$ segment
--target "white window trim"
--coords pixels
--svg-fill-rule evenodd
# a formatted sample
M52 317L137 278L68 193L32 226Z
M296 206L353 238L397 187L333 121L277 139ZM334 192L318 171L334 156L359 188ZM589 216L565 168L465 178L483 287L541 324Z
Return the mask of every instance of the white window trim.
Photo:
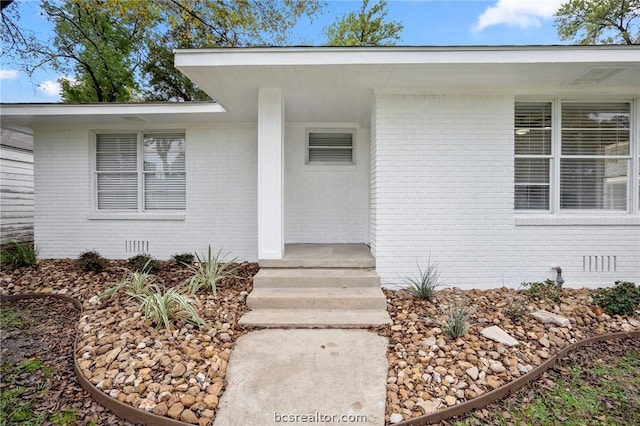
M314 127L305 129L305 166L316 168L321 168L325 171L325 168L345 168L355 169L357 162L357 129L352 127ZM317 161L311 162L309 160L309 133L350 133L352 136L352 162L321 162Z
M609 226L616 225L640 225L640 197L639 193L640 181L638 175L640 171L640 98L628 99L581 99L559 98L552 99L529 98L521 100L516 98L515 102L552 102L552 148L549 210L514 210L515 216L515 224L524 226L597 225ZM623 211L603 210L574 210L560 209L560 185L562 117L561 104L574 103L581 103L588 102L595 103L626 102L630 103L630 149L629 156L614 156L606 158L621 158L629 160L627 196L627 210Z
M110 129L108 130L95 130L90 133L89 149L90 157L90 175L91 189L90 193L92 210L86 217L90 220L147 220L170 221L182 221L186 220L186 205L184 210L160 210L144 211L144 186L142 182L144 178L143 167L144 167L143 150L143 146L144 134L165 133L183 133L186 140L186 129L175 129L161 130L157 129L149 130ZM97 172L96 174L97 160L97 135L102 134L126 134L124 133L136 134L137 138L138 207L137 211L127 210L98 210ZM187 197L187 189L185 186L185 197ZM186 175L186 162L185 164L185 177ZM185 156L187 155L185 147Z

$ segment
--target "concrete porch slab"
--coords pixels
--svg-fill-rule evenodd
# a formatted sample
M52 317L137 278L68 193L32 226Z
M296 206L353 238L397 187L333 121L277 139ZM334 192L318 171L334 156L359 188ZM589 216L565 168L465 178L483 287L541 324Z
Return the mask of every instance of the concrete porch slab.
M392 324L392 320L387 312L383 310L354 310L332 309L261 309L248 312L239 319L239 324L257 327L274 328L292 327L301 328L364 328Z
M340 425L384 425L386 393L386 380L388 364L386 357L387 339L365 330L261 330L242 336L237 342L231 356L227 373L227 386L221 400L214 424L218 426L251 425L278 425L284 423L306 423Z
M283 259L275 260L261 259L259 262L261 268L375 268L375 260L371 254L369 247L365 244L287 244L285 247L285 253Z

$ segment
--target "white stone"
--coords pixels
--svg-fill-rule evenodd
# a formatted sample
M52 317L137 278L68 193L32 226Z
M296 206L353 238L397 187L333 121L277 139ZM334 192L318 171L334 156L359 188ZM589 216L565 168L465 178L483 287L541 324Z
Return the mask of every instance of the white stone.
M467 374L471 379L476 380L478 379L479 371L477 367L475 366L468 368L466 371Z
M432 345L433 347L436 343L436 338L433 336L429 336L422 341L422 346L430 348Z
M390 415L390 422L393 424L401 422L403 420L403 416L401 414L397 413L394 413Z
M497 326L492 326L484 329L481 332L482 335L487 338L498 342L508 346L515 346L519 345L519 342L499 327Z
M550 322L558 325L562 327L570 327L570 322L568 318L542 310L538 310L530 313L532 317L542 323L548 323Z

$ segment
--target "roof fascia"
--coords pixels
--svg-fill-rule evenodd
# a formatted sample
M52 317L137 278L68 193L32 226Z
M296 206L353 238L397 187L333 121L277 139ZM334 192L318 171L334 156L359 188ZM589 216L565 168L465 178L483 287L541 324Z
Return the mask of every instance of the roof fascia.
M465 47L400 47L378 48L329 48L325 47L303 48L227 48L174 50L176 67L205 66L248 66L325 65L329 64L346 65L389 64L461 64L480 63L493 64L508 63L512 64L543 63L564 63L599 62L603 63L618 62L635 63L640 62L640 47L632 46L524 46L520 47L490 46L469 46Z
M115 104L111 103L95 104L0 104L0 115L5 116L68 116L87 115L100 116L121 115L139 115L168 114L217 113L226 111L219 103L170 103L148 104Z

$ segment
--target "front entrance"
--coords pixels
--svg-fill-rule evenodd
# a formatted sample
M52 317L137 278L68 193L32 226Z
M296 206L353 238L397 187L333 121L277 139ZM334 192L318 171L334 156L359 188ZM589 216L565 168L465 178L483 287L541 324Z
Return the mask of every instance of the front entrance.
M368 130L360 128L353 130L353 154L351 162L339 161L309 161L308 128L303 126L287 126L285 132L284 239L286 244L295 243L367 243L369 228L368 222L369 196L369 149ZM328 154L323 160L332 158Z

